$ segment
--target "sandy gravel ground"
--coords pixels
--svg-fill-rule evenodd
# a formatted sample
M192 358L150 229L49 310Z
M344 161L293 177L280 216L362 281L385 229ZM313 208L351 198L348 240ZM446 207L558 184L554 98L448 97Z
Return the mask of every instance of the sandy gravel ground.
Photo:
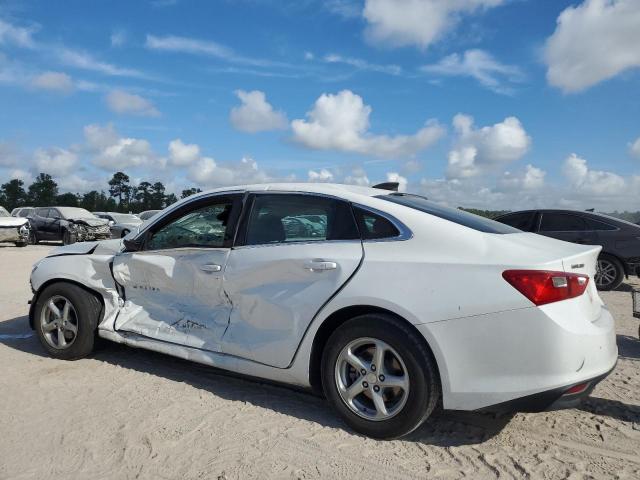
M596 390L580 409L499 417L489 414L451 412L431 419L409 438L398 441L379 442L356 435L345 428L321 399L288 389L225 376L214 370L149 352L109 344L91 358L70 362L48 359L27 326L28 277L32 263L47 253L49 246L20 248L0 246L0 478L55 478L186 478L389 478L640 478L640 343L638 339L638 321L632 318L629 286L603 296L616 317L620 357L616 370Z

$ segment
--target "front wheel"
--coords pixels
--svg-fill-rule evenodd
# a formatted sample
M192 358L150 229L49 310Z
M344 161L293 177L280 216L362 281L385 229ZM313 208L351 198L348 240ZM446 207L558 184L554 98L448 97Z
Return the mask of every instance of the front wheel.
M76 241L75 235L73 234L68 230L64 230L63 235L62 242L63 240L63 245L69 245L75 243Z
M601 254L597 261L597 269L595 277L596 286L598 290L605 291L613 290L620 286L624 278L624 270L620 261L614 257L607 254Z
M400 437L416 429L433 411L440 396L440 387L435 363L423 340L408 325L392 316L380 314L366 314L350 320L337 329L330 337L323 353L322 366L323 388L328 399L347 424L359 433L379 439L390 439Z
M26 247L29 242L25 241L21 241L19 242L15 242L15 245L18 247Z
M93 351L97 327L101 310L101 304L97 297L77 286L66 282L50 284L39 296L34 311L34 327L42 345L52 357L68 360L85 357Z

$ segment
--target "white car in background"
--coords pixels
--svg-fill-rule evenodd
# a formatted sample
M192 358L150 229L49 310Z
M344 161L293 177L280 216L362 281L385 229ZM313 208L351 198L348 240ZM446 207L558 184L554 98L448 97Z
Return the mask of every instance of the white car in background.
M496 222L433 203L420 196L372 188L322 184L270 184L221 189L194 195L162 211L128 239L81 243L57 249L35 265L30 281L34 292L29 319L48 354L65 360L90 355L96 336L252 376L322 391L350 427L376 438L393 438L409 433L421 424L441 401L443 408L463 410L492 409L540 410L574 403L586 395L616 364L617 352L613 318L599 297L593 279L599 247L572 244L524 232Z
M0 242L10 242L15 244L16 246L21 247L28 245L30 233L30 225L27 218L15 217L11 216L7 210L0 206Z

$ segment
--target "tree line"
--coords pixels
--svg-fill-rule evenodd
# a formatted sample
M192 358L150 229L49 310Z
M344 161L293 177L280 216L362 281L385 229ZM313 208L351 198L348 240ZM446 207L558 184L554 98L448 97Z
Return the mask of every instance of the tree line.
M179 200L175 194L167 192L162 182L151 183L144 180L137 185L132 184L130 177L122 172L116 172L108 182L108 189L99 191L93 190L83 194L79 193L59 193L57 184L50 174L40 173L26 189L24 181L15 178L0 186L0 204L10 211L15 207L30 206L42 207L49 206L59 206L80 207L92 211L114 211L124 213L137 213L147 210L163 209ZM181 199L201 191L198 187L182 190Z

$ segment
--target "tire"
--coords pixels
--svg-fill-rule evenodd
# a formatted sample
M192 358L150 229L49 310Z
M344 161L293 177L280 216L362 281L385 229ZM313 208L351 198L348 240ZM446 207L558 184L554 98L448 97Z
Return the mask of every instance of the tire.
M623 282L625 274L622 263L616 258L607 254L602 254L598 257L597 270L595 277L596 286L598 290L605 291L613 290L619 287L622 282Z
M410 433L423 423L433 411L441 395L436 363L423 340L404 322L390 315L382 314L366 314L354 318L341 325L330 337L324 349L321 370L323 389L329 401L348 425L360 434L379 439L394 439ZM385 351L382 370L373 364L375 360L374 351L368 343L382 345L381 351ZM345 353L349 350L361 360L359 368L364 367L364 375L353 367L352 360L346 361ZM350 404L342 398L348 395L347 391L353 387L363 391L354 396ZM378 391L377 400L381 399L385 409L379 409L374 399ZM397 384L404 383L408 387L388 387L391 380ZM382 393L388 397L383 399Z
M27 246L29 242L21 241L23 242L15 242L15 245L18 247L25 247Z
M75 235L72 234L72 233L65 229L63 232L63 236L62 239L63 245L70 245L77 242L76 241Z
M34 309L34 328L41 343L50 356L60 359L69 360L82 358L88 355L93 351L96 338L96 332L101 312L102 306L97 297L74 284L63 282L59 282L47 286L39 296ZM69 302L69 306L66 321L61 328L57 327L64 318L64 302ZM51 300L59 312L58 316L48 305Z

